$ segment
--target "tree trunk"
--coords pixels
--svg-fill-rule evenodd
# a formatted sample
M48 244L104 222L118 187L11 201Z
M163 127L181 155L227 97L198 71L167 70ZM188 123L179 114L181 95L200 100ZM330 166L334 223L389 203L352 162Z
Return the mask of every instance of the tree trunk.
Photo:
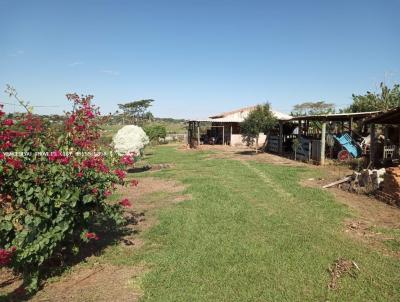
M261 148L262 152L267 152L267 148L269 136L269 132L265 134L266 136L265 142L263 144Z
M257 134L256 141L256 155L258 152L258 141L259 137Z

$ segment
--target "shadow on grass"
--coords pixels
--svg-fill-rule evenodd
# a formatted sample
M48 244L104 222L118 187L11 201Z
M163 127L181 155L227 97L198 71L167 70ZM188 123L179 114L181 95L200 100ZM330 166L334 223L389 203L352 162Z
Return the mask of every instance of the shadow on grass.
M246 151L241 151L235 152L235 154L242 155L257 155L255 154L265 153L262 151L260 151L257 153L253 150L244 150Z
M152 169L153 168L149 165L144 165L146 166L138 167L134 167L127 170L128 173L139 173L148 171Z
M67 270L80 263L84 262L86 258L93 256L97 256L101 255L105 248L125 241L124 237L138 232L132 227L138 224L139 220L145 215L142 213L128 213L125 217L126 223L122 226L118 226L110 222L96 223L89 229L98 235L99 240L93 240L86 243L80 243L79 249L80 250L73 254L72 249L65 248L54 254L51 258L47 260L40 271L40 284L38 290L42 289L45 282L48 278L60 276ZM0 302L11 301L26 301L33 297L36 293L30 294L26 293L23 284L10 293L0 296ZM15 282L21 281L21 277L17 276L14 276L0 283L0 289L4 288L11 285Z

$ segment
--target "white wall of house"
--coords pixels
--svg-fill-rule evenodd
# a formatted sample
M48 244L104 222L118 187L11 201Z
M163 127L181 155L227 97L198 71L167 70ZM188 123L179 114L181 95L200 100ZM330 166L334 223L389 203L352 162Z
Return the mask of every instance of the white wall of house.
M243 143L243 138L241 134L232 134L231 139L231 146L245 146L245 143ZM266 139L266 135L264 133L260 133L259 136L259 147L263 145Z

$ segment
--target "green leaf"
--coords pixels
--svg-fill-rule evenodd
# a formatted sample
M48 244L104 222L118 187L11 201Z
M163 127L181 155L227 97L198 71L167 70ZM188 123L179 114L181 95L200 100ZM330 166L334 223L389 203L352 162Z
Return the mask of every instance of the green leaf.
M26 195L30 196L31 195L33 194L34 190L33 186L32 188L31 186L26 193Z
M83 202L84 204L89 203L93 200L93 195L89 194L85 195L83 197Z
M9 221L2 221L0 224L0 230L9 231L11 231L13 227L12 223Z

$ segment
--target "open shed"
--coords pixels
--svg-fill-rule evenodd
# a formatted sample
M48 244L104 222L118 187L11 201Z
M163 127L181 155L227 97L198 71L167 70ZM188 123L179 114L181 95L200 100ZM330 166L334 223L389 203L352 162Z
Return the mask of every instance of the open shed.
M371 140L370 161L373 163L382 162L380 163L394 162L398 163L400 160L400 107L390 110L379 114L373 117L367 119L363 122L369 126L371 134ZM377 125L381 127L378 129Z
M296 138L299 140L299 145L296 151L298 159L317 162L322 165L325 163L326 151L326 145L330 145L330 156L333 157L334 136L339 136L347 132L353 139L363 139L363 134L356 131L354 127L355 123L374 116L381 111L370 111L372 112L348 113L326 114L316 115L296 116L287 121L281 121L278 135L269 137L272 142L275 138L279 143L279 154L293 153L292 146L293 139ZM296 124L294 131L290 132L284 130L292 127L285 127L285 123ZM268 148L269 151L275 151L274 148ZM369 134L364 133L365 137Z

